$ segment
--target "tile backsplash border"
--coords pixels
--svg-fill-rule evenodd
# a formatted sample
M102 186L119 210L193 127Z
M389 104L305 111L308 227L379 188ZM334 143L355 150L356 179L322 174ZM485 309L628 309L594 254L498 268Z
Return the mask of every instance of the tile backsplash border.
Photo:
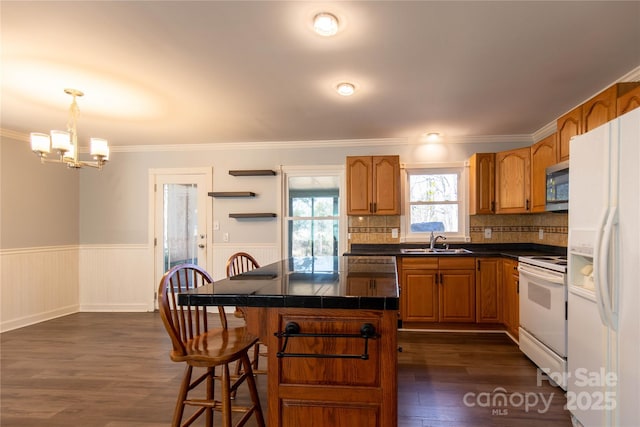
M566 247L568 240L568 213L540 213L539 214L503 215L473 215L469 217L469 231L472 243L533 243ZM392 237L392 229L400 230L401 216L348 216L349 245L367 243L373 244L390 243L400 243L400 234L397 239ZM491 238L485 238L485 228L491 228ZM543 238L539 239L541 229Z

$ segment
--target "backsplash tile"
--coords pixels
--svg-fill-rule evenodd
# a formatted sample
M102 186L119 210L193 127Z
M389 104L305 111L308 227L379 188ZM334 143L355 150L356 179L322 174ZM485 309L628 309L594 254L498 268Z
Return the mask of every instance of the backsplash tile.
M470 235L472 243L534 243L566 247L568 240L568 213L541 213L539 214L505 215L476 215L470 216ZM392 229L400 229L401 216L348 216L348 222L349 244L370 243L368 244L400 243L400 238L392 238ZM484 237L484 231L487 227L492 229L492 236L489 240ZM539 239L539 229L543 229L543 239Z
M400 243L400 238L392 238L392 229L397 228L399 234L400 222L400 216L348 216L348 232L350 236L349 244L368 243Z
M472 243L537 243L541 244L566 247L568 240L568 213L541 213L539 214L509 215L478 215L470 216L470 234ZM485 228L491 228L491 239L485 239L484 233ZM543 229L543 239L539 239L539 229Z

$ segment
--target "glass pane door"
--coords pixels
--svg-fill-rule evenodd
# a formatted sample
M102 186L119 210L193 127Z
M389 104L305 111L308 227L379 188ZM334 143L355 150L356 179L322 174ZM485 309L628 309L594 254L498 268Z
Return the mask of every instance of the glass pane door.
M208 257L207 237L208 231L207 214L207 203L211 203L206 191L209 191L211 175L206 173L198 173L188 174L180 173L172 174L168 173L155 175L155 247L156 283L159 283L160 279L165 272L176 265L184 263L192 263L208 269Z
M162 189L163 195L164 234L162 243L163 259L163 270L166 271L178 264L187 263L198 264L198 245L206 242L200 243L201 238L198 231L197 184L164 184Z

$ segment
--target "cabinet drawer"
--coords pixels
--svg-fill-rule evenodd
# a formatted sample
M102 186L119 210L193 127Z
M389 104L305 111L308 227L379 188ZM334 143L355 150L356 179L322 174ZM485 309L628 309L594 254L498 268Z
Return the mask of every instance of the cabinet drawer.
M438 269L438 257L425 256L423 257L407 257L401 258L401 264L403 269Z
M439 257L439 269L468 269L475 270L475 257Z
M363 324L372 324L377 334L382 334L380 317L361 315L358 310L354 310L352 315L333 318L322 315L283 315L280 319L280 328L282 332L290 321L299 324L301 333L326 335L311 337L292 337L288 341L285 353L309 355L305 357L288 357L278 358L280 376L279 381L280 385L290 385L339 386L380 387L380 339L369 339L367 349L368 359L352 358L335 358L313 357L313 355L358 355L364 353L365 339L340 337L341 334L358 335ZM278 348L282 349L285 338L278 338Z

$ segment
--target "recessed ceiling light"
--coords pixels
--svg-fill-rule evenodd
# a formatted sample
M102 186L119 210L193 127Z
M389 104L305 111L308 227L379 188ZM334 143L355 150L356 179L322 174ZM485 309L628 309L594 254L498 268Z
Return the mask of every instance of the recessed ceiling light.
M345 96L352 96L355 91L355 86L351 83L345 82L341 82L343 83L338 84L336 88L337 91L340 95Z
M424 133L423 136L426 140L428 142L437 142L439 141L441 136L440 133L436 132L431 132L427 133Z
M313 25L315 32L320 35L327 37L332 36L336 34L338 30L338 20L336 16L330 13L326 12L322 12L315 15Z

